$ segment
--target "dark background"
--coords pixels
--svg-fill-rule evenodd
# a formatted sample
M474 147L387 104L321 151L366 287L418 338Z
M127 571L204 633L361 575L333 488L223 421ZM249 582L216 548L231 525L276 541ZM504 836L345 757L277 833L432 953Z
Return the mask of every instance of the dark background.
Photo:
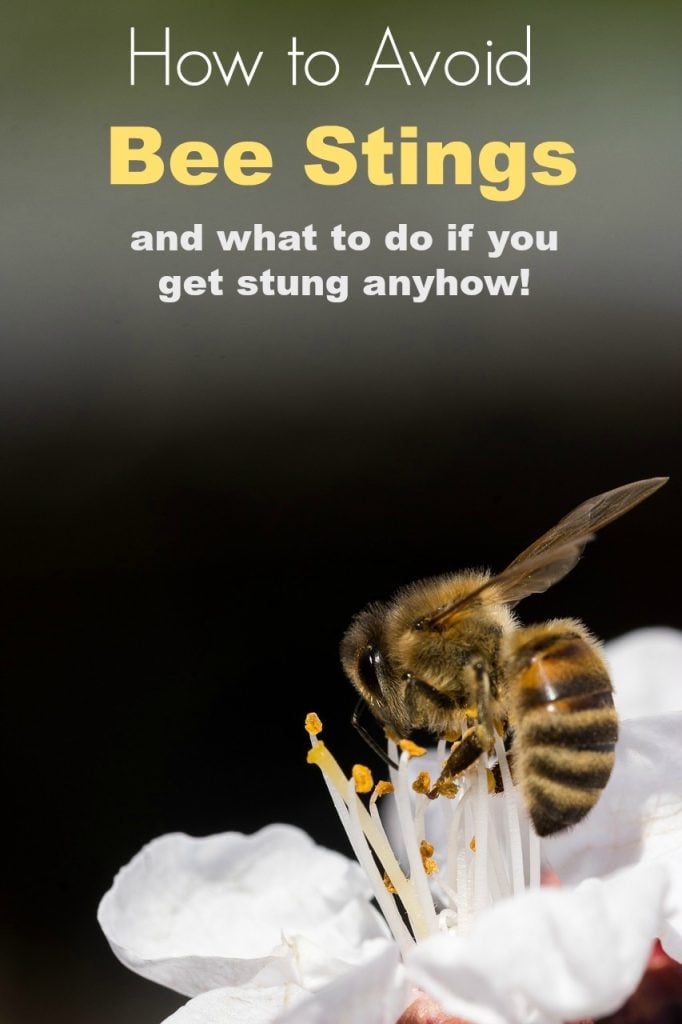
M654 623L681 627L679 529L682 489L680 399L679 18L670 4L557 4L494 5L484 14L427 3L418 17L406 5L376 5L360 26L342 10L297 3L273 5L157 4L96 12L82 2L50 12L30 3L10 15L3 109L9 147L4 266L1 517L7 800L2 940L7 1021L154 1022L183 1001L120 968L96 928L95 907L116 872L146 841L164 832L252 831L276 819L295 823L329 846L346 847L318 773L306 766L305 712L320 713L328 742L343 764L372 760L349 724L355 698L338 665L337 644L353 612L415 578L478 564L500 569L531 540L586 497L640 477L670 474L668 487L599 537L569 579L521 608L527 620L577 614L602 638ZM529 299L410 302L352 297L347 304L227 299L161 308L153 288L161 272L203 272L191 259L137 261L127 249L130 231L143 226L234 225L300 226L313 220L386 231L401 219L435 231L452 220L499 228L560 228L560 253L512 260L500 272L532 267ZM358 128L417 123L437 138L567 138L577 147L579 175L572 188L532 191L513 204L487 204L471 192L375 190L359 182L341 190L317 190L299 178L305 128L328 121ZM277 91L271 80L227 106L221 91L160 90L151 82L133 97L125 83L127 26L140 23L157 33L170 21L185 49L253 45L265 31L279 45L304 25L313 46L348 54L346 83L327 93ZM267 191L193 193L166 184L140 194L106 185L106 131L115 123L152 123L179 139L252 131L279 144L281 174ZM490 31L513 47L528 19L534 27L534 87L526 93L378 90L370 95L353 87L389 20L414 47L474 45ZM395 264L376 250L351 265L320 256L324 272L427 272L443 258L405 257ZM308 272L312 266L279 257L243 263Z

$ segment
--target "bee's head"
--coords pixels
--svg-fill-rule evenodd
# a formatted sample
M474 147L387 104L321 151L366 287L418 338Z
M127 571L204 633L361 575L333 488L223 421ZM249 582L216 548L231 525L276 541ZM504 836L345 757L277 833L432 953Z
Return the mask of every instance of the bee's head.
M353 619L341 642L340 652L343 668L355 688L367 704L375 718L401 736L407 736L410 731L410 720L405 708L404 695L405 684L394 669L387 649L386 626L388 606L377 602L369 605Z

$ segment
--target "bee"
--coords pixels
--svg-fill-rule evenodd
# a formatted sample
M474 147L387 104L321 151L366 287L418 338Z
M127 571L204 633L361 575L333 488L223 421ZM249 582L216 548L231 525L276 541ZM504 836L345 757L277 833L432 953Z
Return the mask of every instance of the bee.
M537 834L544 837L575 825L594 807L611 774L619 726L608 669L598 643L579 620L565 618L524 627L514 615L514 606L526 596L543 592L572 570L595 533L656 492L668 479L663 476L631 483L591 498L572 511L517 556L501 573L467 571L419 581L399 590L389 602L370 604L354 618L342 641L340 653L344 671L376 719L388 730L406 739L415 728L443 737L458 736L429 795L433 798L481 757L493 751L496 734L503 735L512 755L514 776Z

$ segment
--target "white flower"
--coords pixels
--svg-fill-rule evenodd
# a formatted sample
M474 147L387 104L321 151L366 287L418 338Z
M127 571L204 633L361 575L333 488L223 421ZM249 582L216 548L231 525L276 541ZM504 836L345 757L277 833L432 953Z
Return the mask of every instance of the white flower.
M101 901L97 917L116 955L137 973L191 996L220 987L230 987L238 998L249 999L249 989L267 990L268 1001L287 1006L305 991L315 990L389 944L386 926L369 901L372 892L360 867L340 854L319 847L301 830L285 825L272 825L251 836L229 833L199 839L180 834L165 835L149 844L117 875L112 888Z
M614 773L596 808L574 830L543 841L542 851L509 789L503 796L488 797L485 765L477 767L455 801L411 798L406 754L394 779L409 871L394 861L373 798L368 809L323 746L315 747L356 854L372 879L372 888L356 864L319 846L293 827L271 826L249 837L231 833L199 840L176 834L153 841L121 872L100 905L99 920L118 958L138 972L195 998L167 1020L183 1024L393 1024L420 990L435 1000L447 1012L477 1024L549 1024L616 1011L637 985L657 936L671 956L682 960L682 712L623 721ZM670 631L641 631L607 648L622 716L651 708L657 712L682 705L682 637ZM435 853L419 842L430 832L433 815L446 816L445 843ZM565 887L538 889L540 856L557 870ZM412 930L407 928L376 866L376 856L401 897ZM373 892L385 913L394 940L369 902ZM429 881L424 871L435 857L440 869Z
M661 715L682 710L682 642L680 633L670 628L657 627L636 630L606 645L606 652L614 686L617 709L622 719Z
M606 647L615 690L616 705L622 718L615 768L603 797L579 827L545 840L543 853L565 883L574 883L587 876L604 875L633 864L660 864L669 866L671 891L665 925L660 935L664 950L675 960L682 961L682 710L682 634L669 629L644 629L624 636Z

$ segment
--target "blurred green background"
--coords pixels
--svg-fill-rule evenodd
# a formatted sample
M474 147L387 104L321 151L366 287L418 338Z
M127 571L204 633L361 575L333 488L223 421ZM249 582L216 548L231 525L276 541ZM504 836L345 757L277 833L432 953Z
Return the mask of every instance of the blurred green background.
M677 588L680 493L680 159L682 19L678 3L383 3L355 6L299 2L27 3L3 11L0 111L3 125L1 411L3 588L9 604L2 656L8 682L10 863L5 873L6 1020L21 1024L50 1018L74 1024L159 1021L182 1001L120 969L96 931L94 907L118 867L158 832L256 828L275 817L307 826L320 841L343 846L316 779L306 774L298 723L313 701L325 720L337 718L335 749L356 750L348 721L353 699L337 665L336 644L353 611L414 577L471 564L501 565L581 499L637 477L672 473L667 490L593 546L585 566L528 614L582 614L600 636L656 621L682 626ZM578 177L566 188L528 187L514 203L490 203L473 187L372 187L361 174L344 188L315 187L304 175L306 134L317 124L345 124L360 138L380 126L396 137L401 125L418 125L421 139L464 139L476 153L484 142L565 140L575 148ZM243 137L264 141L274 153L273 178L258 188L237 188L222 178L201 189L166 181L143 189L108 185L108 128L128 124L155 125L167 145L202 138L220 150ZM186 230L196 223L222 229L318 227L321 239L334 224L370 231L375 243L366 253L243 254L131 252L130 233L140 229ZM435 51L521 49L527 24L532 25L532 86L454 88L436 73L426 88L387 74L363 84L387 24L401 47L428 63ZM158 49L169 24L174 52L265 53L252 85L162 86L158 61L128 86L129 26L142 48ZM365 299L357 287L364 274L427 274L440 265L456 275L531 271L528 298ZM235 296L230 283L268 267L283 273L350 274L348 302ZM230 791L234 757L251 757L247 717L254 683L271 701L259 744L278 751L295 795L283 803L257 768L248 795ZM288 85L290 36L307 51L331 49L342 63L339 80L328 88ZM487 230L558 230L559 252L486 258L481 236ZM161 274L206 274L217 266L225 275L226 295L159 303L156 285ZM428 253L389 254L380 239L400 222L432 232L437 241ZM443 252L445 225L474 222L478 241L468 256ZM278 608L264 638L250 611L263 601Z

